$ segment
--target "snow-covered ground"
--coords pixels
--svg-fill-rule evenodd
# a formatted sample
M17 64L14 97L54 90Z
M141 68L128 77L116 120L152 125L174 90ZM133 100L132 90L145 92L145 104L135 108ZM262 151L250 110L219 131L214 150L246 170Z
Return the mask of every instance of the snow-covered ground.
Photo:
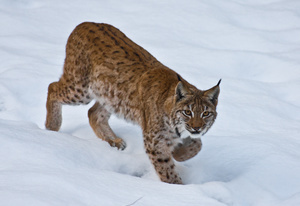
M300 206L300 11L300 0L191 0L187 1L93 0L0 0L0 170L0 205L8 206L21 205L56 205L151 206L155 205L174 206L180 205L288 206ZM159 181L144 151L141 129L114 117L110 122L116 133L126 140L128 146L125 151L118 151L96 137L88 124L87 111L93 105L73 107L67 106L63 107L63 124L60 133L44 130L46 94L48 84L58 80L62 72L66 40L75 26L84 21L104 22L116 26L135 42L141 45L167 66L171 68L200 89L208 89L222 79L218 110L219 115L214 126L203 138L203 150L191 160L177 165L186 185L169 185Z

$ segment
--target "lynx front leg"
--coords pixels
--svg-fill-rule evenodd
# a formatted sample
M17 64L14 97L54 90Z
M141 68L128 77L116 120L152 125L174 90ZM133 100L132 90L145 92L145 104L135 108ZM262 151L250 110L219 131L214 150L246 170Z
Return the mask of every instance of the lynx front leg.
M201 139L193 139L189 137L184 139L183 138L183 142L176 146L173 151L172 153L173 157L175 160L180 162L185 161L193 157L198 154L202 147L202 144Z
M88 111L89 122L96 135L103 140L108 142L112 147L116 147L119 149L123 150L126 148L126 144L123 140L123 139L117 137L109 126L108 121L110 117L111 113L108 112L103 106L98 103L100 102L96 102L92 108Z
M144 139L146 150L147 153L155 169L161 180L162 181L167 183L176 184L182 184L182 181L179 175L176 171L174 162L172 158L171 152L164 137L160 135L156 137L154 137L151 142L149 136L151 135L144 135Z

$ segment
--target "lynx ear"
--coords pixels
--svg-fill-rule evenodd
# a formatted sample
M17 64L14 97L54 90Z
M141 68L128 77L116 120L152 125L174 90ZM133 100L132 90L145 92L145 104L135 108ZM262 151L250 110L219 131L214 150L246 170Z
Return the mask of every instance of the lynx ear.
M221 83L221 79L220 79L217 85L208 90L204 91L204 96L208 97L209 101L210 100L216 107L218 103L218 98L220 91L219 84Z
M188 93L188 91L185 87L181 81L179 81L177 85L175 90L176 94L176 102L177 102L184 98Z

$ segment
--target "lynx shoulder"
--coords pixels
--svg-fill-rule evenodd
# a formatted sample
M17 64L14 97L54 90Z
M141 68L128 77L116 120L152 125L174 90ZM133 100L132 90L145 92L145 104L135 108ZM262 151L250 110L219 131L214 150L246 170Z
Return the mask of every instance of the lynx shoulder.
M186 81L175 72L165 66L144 49L132 41L119 30L111 25L86 22L77 26L69 36L66 47L66 56L62 75L58 82L51 83L48 87L46 128L50 130L59 131L62 121L62 105L70 105L89 104L94 98L96 102L88 112L89 122L96 135L107 142L112 146L123 150L127 144L113 132L108 123L111 114L115 114L120 117L140 125L143 131L144 144L146 151L160 178L163 182L181 184L182 181L174 166L174 160L183 161L195 156L200 150L202 146L200 136L205 134L213 124L217 115L216 108L218 102L219 84L207 90L200 90Z

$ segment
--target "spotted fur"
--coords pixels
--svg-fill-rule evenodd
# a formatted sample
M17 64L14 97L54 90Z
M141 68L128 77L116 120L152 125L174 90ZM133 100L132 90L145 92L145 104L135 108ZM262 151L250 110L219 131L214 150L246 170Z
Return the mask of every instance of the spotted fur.
M66 55L63 73L58 82L51 83L48 87L46 129L58 131L62 122L61 106L65 104L70 105L89 104L94 98L96 102L88 112L89 122L95 133L100 138L108 142L112 146L123 150L127 144L113 132L108 123L111 114L113 113L127 120L140 125L143 131L145 149L161 180L168 183L182 184L181 179L175 168L174 159L178 161L184 161L196 155L200 150L202 145L199 137L207 132L212 125L217 115L216 110L219 88L219 84L206 91L199 90L180 77L177 73L163 65L144 49L133 42L120 31L111 25L86 22L77 26L69 37L66 47ZM183 137L186 132L188 137Z

